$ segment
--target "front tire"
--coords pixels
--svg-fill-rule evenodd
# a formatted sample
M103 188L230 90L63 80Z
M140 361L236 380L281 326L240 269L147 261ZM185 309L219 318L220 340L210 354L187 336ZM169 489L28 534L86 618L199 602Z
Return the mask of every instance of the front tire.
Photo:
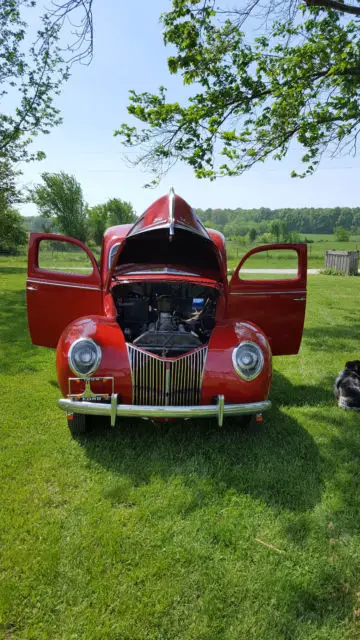
M67 419L69 429L73 438L77 438L81 436L86 434L89 429L89 417L83 414L73 414L70 418L70 415Z

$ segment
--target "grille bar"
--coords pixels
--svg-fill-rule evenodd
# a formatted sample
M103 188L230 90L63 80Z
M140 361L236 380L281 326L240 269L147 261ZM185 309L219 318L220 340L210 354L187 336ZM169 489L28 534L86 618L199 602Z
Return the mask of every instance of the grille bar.
M133 404L159 406L183 406L196 405L200 403L201 386L207 353L207 347L202 347L188 354L175 358L159 358L132 345L127 345L132 377L133 399Z

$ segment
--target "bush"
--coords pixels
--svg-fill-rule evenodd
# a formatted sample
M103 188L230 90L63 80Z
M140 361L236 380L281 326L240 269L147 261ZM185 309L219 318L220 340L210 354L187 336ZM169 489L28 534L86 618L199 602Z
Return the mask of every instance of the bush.
M335 236L337 241L348 242L350 239L350 234L348 230L340 226L339 226L334 229Z
M358 274L345 274L345 272L341 270L339 270L332 268L325 268L321 270L320 269L320 274L323 275L342 276L342 277L349 276L355 276Z

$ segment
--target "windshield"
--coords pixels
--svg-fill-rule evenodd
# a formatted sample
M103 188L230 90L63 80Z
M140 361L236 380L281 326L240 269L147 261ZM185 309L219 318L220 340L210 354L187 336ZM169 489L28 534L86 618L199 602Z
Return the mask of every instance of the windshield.
M109 252L108 261L108 269L110 269L112 262L117 251L121 243L115 243L111 248Z

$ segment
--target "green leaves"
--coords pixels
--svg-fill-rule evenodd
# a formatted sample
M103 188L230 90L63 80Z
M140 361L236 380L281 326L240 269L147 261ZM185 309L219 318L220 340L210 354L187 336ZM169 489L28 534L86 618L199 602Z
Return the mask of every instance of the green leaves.
M13 162L43 159L44 153L35 151L30 153L29 146L39 133L47 133L61 122L60 114L55 104L55 98L60 92L64 82L68 79L71 64L77 60L87 61L92 55L92 33L91 0L71 0L58 4L54 3L50 10L41 14L42 7L34 0L9 0L0 2L0 99L3 103L0 108L0 158L5 158ZM60 38L64 24L68 16L75 11L77 28L73 20L70 39L61 45ZM31 42L31 34L35 30L34 42ZM32 25L29 26L24 19L24 15ZM12 100L6 100L10 93ZM78 13L84 11L83 17ZM16 106L10 108L10 103Z
M19 212L6 206L4 207L2 202L0 200L0 226L1 230L0 237L0 253L7 253L16 254L19 247L26 244L27 240L27 234L23 224L23 220Z
M61 230L66 235L84 241L87 236L87 212L81 187L74 176L67 174L63 172L51 174L46 172L41 175L43 183L38 185L31 191L29 199L36 204L39 210L40 214L46 218L54 219Z
M89 227L89 232L92 239L96 245L101 245L104 232L109 226L116 225L127 224L135 222L136 216L133 208L130 202L124 201L118 198L113 198L102 204L87 208L87 212Z
M138 147L140 152L135 162L154 172L157 179L179 160L191 165L197 177L214 179L221 175L237 175L269 157L279 160L284 158L292 141L296 140L303 148L303 169L291 174L303 176L310 174L316 169L324 153L338 154L354 148L360 123L360 29L359 24L335 11L303 7L283 14L270 5L265 8L269 25L268 33L246 41L242 26L245 18L240 9L216 11L206 0L173 0L172 9L162 16L165 43L177 49L168 59L170 73L181 74L184 84L193 87L193 93L183 102L168 103L164 87L156 94L131 92L128 112L143 123L143 129L125 124L116 132L126 147ZM273 10L273 25L269 22Z

